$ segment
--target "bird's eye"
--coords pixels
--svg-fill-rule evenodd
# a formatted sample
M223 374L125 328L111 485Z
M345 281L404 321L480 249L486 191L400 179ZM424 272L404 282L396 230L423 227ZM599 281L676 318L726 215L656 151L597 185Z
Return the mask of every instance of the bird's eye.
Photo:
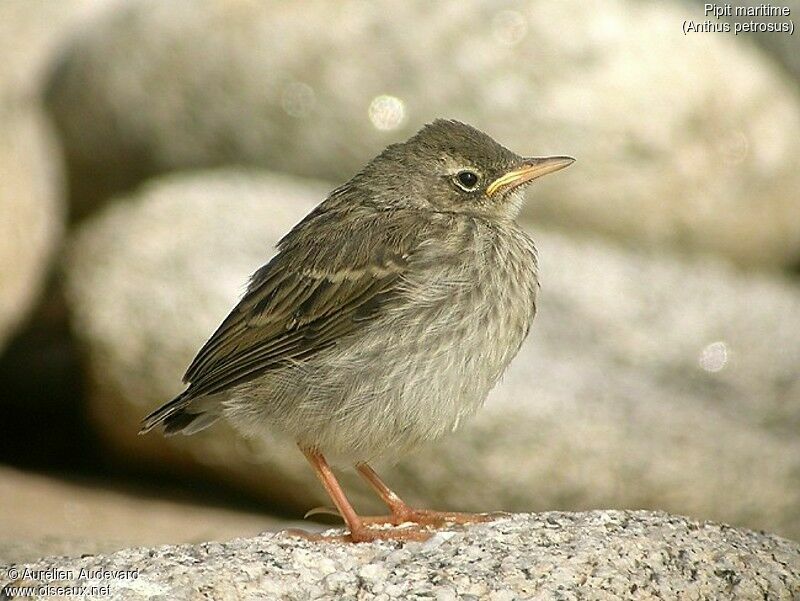
M476 188L480 177L474 172L467 169L456 174L455 179L458 186L467 191L471 191Z

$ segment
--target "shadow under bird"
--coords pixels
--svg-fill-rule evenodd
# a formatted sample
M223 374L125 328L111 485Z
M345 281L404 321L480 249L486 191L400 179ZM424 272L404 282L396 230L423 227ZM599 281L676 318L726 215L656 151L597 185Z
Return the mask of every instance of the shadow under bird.
M184 377L188 389L144 419L142 434L160 425L166 434L191 434L207 427L223 416L246 435L256 436L275 426L294 437L350 530L345 540L408 539L421 540L431 535L429 526L487 520L488 516L411 508L381 480L367 462L379 456L399 456L417 445L443 436L477 411L521 346L535 316L538 284L536 246L515 222L523 200L522 187L538 178L569 166L575 159L565 156L524 158L503 147L487 135L459 121L437 119L405 142L391 145L321 203L278 242L278 254L254 274L244 296L195 357ZM367 518L355 513L325 458L326 453L350 462L389 508L390 516Z

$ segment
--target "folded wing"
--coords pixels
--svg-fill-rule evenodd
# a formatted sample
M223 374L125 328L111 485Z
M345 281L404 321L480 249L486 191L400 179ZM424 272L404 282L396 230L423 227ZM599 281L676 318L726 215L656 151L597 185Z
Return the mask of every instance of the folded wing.
M280 252L269 263L255 274L244 297L199 352L187 371L184 380L190 385L186 393L189 398L219 393L253 379L266 372L310 357L329 347L373 317L384 304L398 300L398 282L406 270L417 235L403 226L403 220L393 220L377 215L354 216L345 221L326 212L314 212L307 219L331 220L338 228L315 227L312 231L319 236L311 240L306 234L308 228L296 228L279 244ZM364 235L363 228L369 228L369 235Z

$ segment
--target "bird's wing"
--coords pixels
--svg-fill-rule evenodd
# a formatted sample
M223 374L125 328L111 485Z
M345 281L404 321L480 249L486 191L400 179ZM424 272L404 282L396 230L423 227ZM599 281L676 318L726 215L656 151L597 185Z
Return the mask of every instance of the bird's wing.
M217 393L250 380L272 369L311 357L375 316L380 308L398 296L398 283L408 266L408 258L419 234L400 220L377 215L337 217L336 212L318 210L311 214L281 241L278 254L254 275L246 294L199 352L184 376L191 397Z

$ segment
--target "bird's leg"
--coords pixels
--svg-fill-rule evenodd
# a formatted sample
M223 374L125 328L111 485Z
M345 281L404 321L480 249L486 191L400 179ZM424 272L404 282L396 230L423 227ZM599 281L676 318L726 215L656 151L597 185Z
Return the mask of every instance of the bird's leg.
M427 540L433 533L416 528L370 529L357 513L346 497L330 466L322 454L318 450L300 446L301 450L311 465L350 531L350 535L343 537L331 537L302 533L304 537L314 540L344 541L351 542L366 542L376 540ZM295 534L300 534L296 531L291 532Z
M376 523L392 523L396 525L402 523L412 521L415 510L403 500L391 489L386 485L375 471L366 463L359 463L355 466L359 473L381 499L391 512L391 516L380 516L365 518L363 519Z
M447 512L414 508L401 499L395 492L386 485L375 471L367 463L358 463L355 468L387 506L391 512L390 516L365 517L361 519L366 523L390 523L394 525L410 522L422 525L442 526L449 523L464 524L490 521L505 514L499 513L475 513Z

